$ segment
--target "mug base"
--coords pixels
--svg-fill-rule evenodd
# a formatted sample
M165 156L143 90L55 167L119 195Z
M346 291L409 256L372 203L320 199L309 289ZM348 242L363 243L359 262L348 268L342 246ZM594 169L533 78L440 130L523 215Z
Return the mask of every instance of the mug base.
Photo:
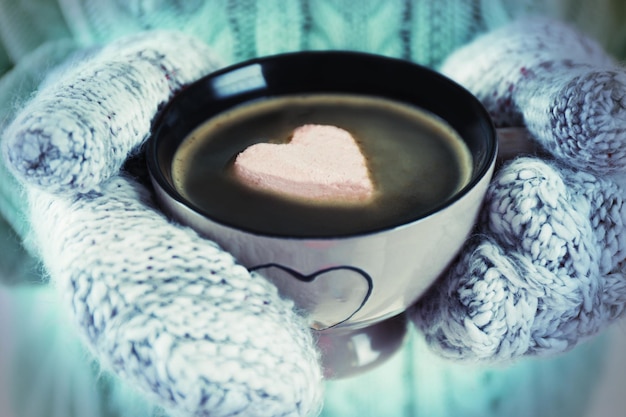
M317 332L317 345L321 353L324 376L327 379L341 379L356 376L380 365L393 356L402 346L405 342L408 330L408 320L405 313L401 314L372 325L354 330L323 330Z

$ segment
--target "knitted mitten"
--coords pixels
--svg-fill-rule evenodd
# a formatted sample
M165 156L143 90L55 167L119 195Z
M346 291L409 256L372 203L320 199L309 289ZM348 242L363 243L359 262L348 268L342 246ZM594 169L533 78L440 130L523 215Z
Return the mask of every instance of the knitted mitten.
M249 272L215 244L187 228L172 224L154 207L150 193L137 176L120 169L129 156L135 153L149 134L151 121L160 106L184 85L217 68L211 49L193 38L172 32L148 32L121 39L100 49L82 52L52 74L31 101L23 108L4 133L2 151L9 168L22 183L29 201L30 247L35 248L78 329L98 361L175 415L252 416L305 416L319 411L321 396L321 374L313 339L305 321L295 313L291 302L280 298L275 287L263 278Z
M91 190L119 171L122 165L132 151L147 138L152 120L159 107L184 84L193 81L218 66L212 54L200 41L185 39L172 32L159 32L120 39L96 52L84 51L55 70L40 89L36 100L29 102L6 131L2 150L8 167L18 179L53 193ZM188 42L187 48L180 48L181 42Z
M531 135L550 158L522 157L503 165L492 181L477 230L455 263L436 286L410 311L414 322L425 334L433 348L450 357L490 360L564 351L585 337L595 334L623 313L626 300L626 281L624 266L626 255L626 193L618 184L626 168L626 72L605 55L598 45L563 24L542 18L517 22L480 37L448 58L442 68L443 72L463 84L481 99L499 126L526 125Z

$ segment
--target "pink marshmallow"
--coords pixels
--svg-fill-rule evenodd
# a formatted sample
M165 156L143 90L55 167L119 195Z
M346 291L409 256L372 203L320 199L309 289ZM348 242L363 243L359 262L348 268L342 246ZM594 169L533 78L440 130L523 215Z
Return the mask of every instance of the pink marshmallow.
M326 125L307 124L295 129L290 142L283 144L260 143L250 146L237 156L233 168L234 176L248 186L311 202L349 204L356 204L368 202L373 198L375 188L370 176L366 160L354 138L346 131L338 127Z

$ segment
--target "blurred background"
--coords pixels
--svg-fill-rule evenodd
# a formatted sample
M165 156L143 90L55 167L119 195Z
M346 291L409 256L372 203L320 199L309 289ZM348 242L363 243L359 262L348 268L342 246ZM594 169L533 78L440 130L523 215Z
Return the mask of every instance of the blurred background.
M256 56L301 48L349 48L405 57L435 68L448 53L480 33L528 13L554 16L574 23L597 40L618 59L626 57L626 0L371 0L285 0L194 0L186 2L175 0L0 0L0 76L0 128L9 120L21 101L27 98L45 73L45 65L52 66L73 50L90 47L136 31L159 27L173 28L194 33L213 45L227 64ZM414 330L403 348L388 363L360 377L328 382L324 416L526 417L626 417L626 319L567 353L553 358L530 358L511 364L491 367L456 364L434 356ZM0 417L158 417L166 414L98 365L81 344L59 298L37 262L21 245L22 238L28 240L28 226L24 215L26 207L21 191L0 165ZM411 25L411 48L405 49L388 35L394 18ZM415 11L409 19L401 13L409 1Z

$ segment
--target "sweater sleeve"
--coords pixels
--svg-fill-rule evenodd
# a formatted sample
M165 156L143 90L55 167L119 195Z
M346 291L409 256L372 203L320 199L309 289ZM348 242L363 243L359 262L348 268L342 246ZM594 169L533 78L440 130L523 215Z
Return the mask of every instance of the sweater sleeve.
M56 0L30 0L26 1L0 0L0 51L3 51L6 58L5 69L23 59L42 45L49 42L72 37L60 6ZM3 62L0 54L0 71L2 71Z

